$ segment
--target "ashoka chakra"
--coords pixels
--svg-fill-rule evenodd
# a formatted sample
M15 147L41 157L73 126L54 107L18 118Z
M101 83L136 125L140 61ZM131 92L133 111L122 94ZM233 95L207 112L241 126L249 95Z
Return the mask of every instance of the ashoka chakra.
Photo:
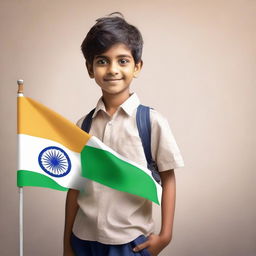
M58 147L54 146L53 146L45 148L41 151L38 157L38 160L39 164L43 171L44 171L48 174L54 177L62 177L66 175L70 172L71 166L71 162L69 157L66 152L62 149Z

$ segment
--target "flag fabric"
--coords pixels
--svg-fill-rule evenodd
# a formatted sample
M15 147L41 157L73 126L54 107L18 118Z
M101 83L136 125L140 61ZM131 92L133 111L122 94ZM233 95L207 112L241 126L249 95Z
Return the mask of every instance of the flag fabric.
M17 124L18 140L18 159L17 186L30 186L45 187L65 191L71 188L81 190L85 187L88 179L92 180L117 190L143 197L156 203L161 205L161 200L162 188L153 178L150 170L143 166L137 164L122 156L104 144L97 138L86 133L74 124L50 109L28 97L18 96L18 120Z

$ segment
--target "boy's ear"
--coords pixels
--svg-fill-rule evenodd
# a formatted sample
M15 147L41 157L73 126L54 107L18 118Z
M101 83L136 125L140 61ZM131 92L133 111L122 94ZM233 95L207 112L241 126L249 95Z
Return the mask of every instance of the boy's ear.
M137 78L141 70L143 65L143 61L141 60L139 63L135 64L134 75L133 74L134 78Z
M85 63L87 68L88 73L90 77L90 78L94 78L93 67L93 65L86 61Z

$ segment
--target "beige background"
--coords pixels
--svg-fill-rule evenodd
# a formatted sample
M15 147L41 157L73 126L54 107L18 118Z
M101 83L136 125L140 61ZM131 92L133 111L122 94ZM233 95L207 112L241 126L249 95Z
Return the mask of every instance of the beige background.
M143 55L144 67L140 76L134 83L131 89L138 93L144 104L150 105L168 117L174 134L185 160L186 168L176 169L177 185L177 200L173 242L160 255L165 256L256 256L255 157L255 113L256 15L256 1L251 0L217 1L196 0L154 1L139 0L121 1L85 1L1 0L0 11L1 38L0 42L1 92L1 168L0 176L1 223L0 256L18 255L18 191L15 185L16 179L16 79L24 79L26 95L40 101L74 122L93 107L100 94L95 82L88 78L80 48L80 44L90 27L95 23L95 19L115 11L122 11L128 22L137 26L142 32L145 43ZM25 232L25 256L51 256L62 255L62 239L64 216L65 193L41 188L25 188L24 196ZM160 221L159 208L155 207L155 217L158 229Z

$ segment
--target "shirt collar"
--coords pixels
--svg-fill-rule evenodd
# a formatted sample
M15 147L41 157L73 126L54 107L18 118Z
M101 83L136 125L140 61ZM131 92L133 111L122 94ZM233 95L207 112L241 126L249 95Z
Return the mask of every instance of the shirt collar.
M102 97L98 100L98 101L94 112L92 118L94 118L100 110L104 110L102 111L106 112L106 110Z
M140 105L140 101L136 93L134 93L120 106L129 116L133 116L132 115L135 109Z
M120 108L122 108L125 112L126 113L130 116L132 116L133 113L136 108L140 105L140 101L136 93L132 93L128 99L122 104L121 104ZM103 110L105 113L106 111L106 110L102 97L98 100L98 102L95 109L94 113L92 117L93 118L97 115L98 111Z

